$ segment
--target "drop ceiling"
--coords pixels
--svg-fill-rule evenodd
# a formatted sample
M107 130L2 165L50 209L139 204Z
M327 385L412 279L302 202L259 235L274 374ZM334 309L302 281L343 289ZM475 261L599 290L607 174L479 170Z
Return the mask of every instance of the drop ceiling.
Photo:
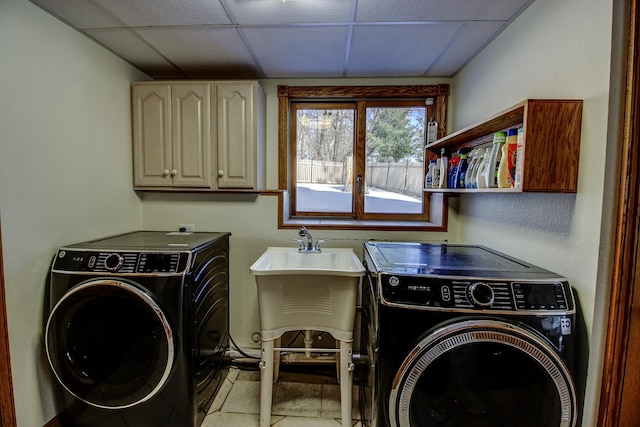
M454 75L513 21L534 0L30 0L34 3L111 51L154 79L182 78L326 78L349 77L449 77Z

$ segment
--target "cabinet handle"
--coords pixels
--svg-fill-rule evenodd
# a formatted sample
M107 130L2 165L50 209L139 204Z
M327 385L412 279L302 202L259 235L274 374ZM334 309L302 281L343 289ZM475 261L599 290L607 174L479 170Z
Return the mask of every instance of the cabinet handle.
M175 177L177 175L177 171L176 169L172 169L171 173L171 177Z
M165 179L169 174L169 170L167 169L166 169L164 171L163 169L162 175Z
M224 171L222 170L218 170L218 173L217 173L219 177L223 177L224 175Z

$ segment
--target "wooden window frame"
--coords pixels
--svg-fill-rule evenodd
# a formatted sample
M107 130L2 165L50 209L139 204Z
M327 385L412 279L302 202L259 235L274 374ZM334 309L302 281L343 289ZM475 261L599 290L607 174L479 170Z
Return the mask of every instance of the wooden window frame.
M432 85L388 86L296 86L278 85L278 189L281 195L288 192L293 175L291 168L291 141L290 136L292 121L290 116L291 102L303 101L310 102L317 101L330 102L366 100L374 101L433 98L434 117L438 125L438 138L443 137L447 126L447 109L449 90L449 84ZM303 225L312 225L318 228L351 229L364 229L446 231L447 213L446 196L438 195L436 208L440 209L440 223L434 224L421 218L388 220L372 215L367 218L358 220L336 220L312 218L296 218L292 220L288 216L291 200L287 197L280 197L279 210L279 228L293 228ZM425 193L424 208L426 212L434 208L430 204L435 195ZM365 102L360 102L357 108L356 115L365 115ZM361 141L356 140L356 150L365 142L363 137ZM357 129L356 135L364 135L364 129ZM366 127L366 122L362 119L359 126ZM364 211L364 206L356 206L356 210ZM364 169L364 165L356 165L356 168Z

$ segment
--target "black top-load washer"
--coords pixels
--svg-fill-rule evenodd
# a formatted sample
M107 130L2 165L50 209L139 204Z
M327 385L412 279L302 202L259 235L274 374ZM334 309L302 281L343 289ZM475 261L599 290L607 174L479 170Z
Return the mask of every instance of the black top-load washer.
M66 426L103 427L145 426L164 427L194 427L200 425L228 370L225 353L228 348L229 233L181 233L141 231L61 247L56 253L51 272L45 341L47 356L60 388L60 424Z
M573 375L575 346L575 306L572 290L566 279L554 273L482 246L371 241L364 244L364 264L368 271L362 286L361 375L360 401L364 426L412 427L575 426L578 413Z

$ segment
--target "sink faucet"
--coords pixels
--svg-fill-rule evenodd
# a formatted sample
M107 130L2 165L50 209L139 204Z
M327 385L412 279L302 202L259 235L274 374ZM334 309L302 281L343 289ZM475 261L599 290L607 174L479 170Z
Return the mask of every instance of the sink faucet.
M327 239L320 240L316 242L314 247L312 235L305 226L301 226L299 230L299 236L307 238L307 244L303 240L297 239L292 240L299 243L299 252L321 252L320 243L325 242Z

